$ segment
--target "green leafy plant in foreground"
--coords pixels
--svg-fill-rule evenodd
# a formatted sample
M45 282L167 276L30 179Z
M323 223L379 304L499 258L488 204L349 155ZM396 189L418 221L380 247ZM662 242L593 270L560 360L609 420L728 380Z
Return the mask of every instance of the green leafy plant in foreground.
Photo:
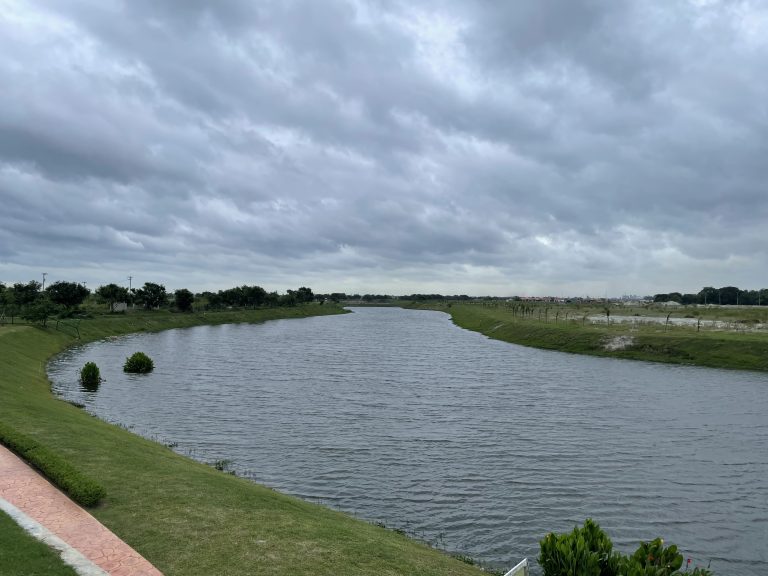
M127 358L123 368L124 371L130 373L148 373L152 371L154 367L152 359L143 352L137 352Z
M90 389L98 387L99 383L101 382L100 371L97 365L93 362L87 362L81 370L80 377L80 381L83 386Z
M663 541L659 538L649 542L642 542L633 555L625 556L613 550L612 542L598 524L591 519L587 519L583 527L575 527L572 532L563 534L549 534L540 541L540 554L538 560L543 569L544 576L676 576L684 573L679 571L683 563L683 556L674 544L665 549ZM711 576L711 571L701 568L695 568L686 574L693 576Z

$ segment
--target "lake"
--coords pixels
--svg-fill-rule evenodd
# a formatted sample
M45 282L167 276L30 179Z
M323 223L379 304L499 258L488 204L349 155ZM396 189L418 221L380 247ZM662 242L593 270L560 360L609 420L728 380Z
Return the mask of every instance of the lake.
M511 345L454 326L445 313L387 308L356 308L352 314L250 324L207 326L115 338L74 348L55 358L48 367L55 394L85 405L88 411L206 462L226 459L237 473L274 488L403 530L448 550L460 552L498 567L510 567L525 556L535 563L539 540L549 531L566 531L590 516L602 525L620 551L633 551L640 540L661 537L718 574L763 575L768 573L768 375L578 356ZM125 358L139 349L154 358L155 370L151 375L127 375L121 371ZM96 392L83 391L78 382L79 370L86 361L96 361L105 380Z

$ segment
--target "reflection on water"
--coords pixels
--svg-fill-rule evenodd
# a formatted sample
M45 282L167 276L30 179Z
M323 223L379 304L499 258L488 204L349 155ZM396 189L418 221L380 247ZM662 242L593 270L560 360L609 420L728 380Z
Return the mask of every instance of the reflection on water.
M53 361L48 370L56 392L108 420L119 422L142 434L178 444L177 450L207 461L232 459L234 469L264 484L423 536L443 546L504 567L538 554L538 540L548 531L564 531L588 517L596 518L623 551L633 550L639 540L662 536L699 562L711 562L718 574L765 575L768 570L768 377L762 374L661 365L576 356L509 345L453 326L448 316L437 312L360 308L354 314L243 325L208 326L127 337L73 349ZM151 354L156 370L149 376L124 374L121 367L126 356L139 349ZM105 379L97 392L83 392L78 383L78 370L88 359L97 362Z

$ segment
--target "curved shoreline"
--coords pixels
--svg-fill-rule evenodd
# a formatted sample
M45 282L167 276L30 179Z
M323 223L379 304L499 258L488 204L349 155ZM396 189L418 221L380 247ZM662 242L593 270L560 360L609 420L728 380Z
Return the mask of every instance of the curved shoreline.
M483 573L476 568L401 535L333 510L281 494L247 480L231 476L177 454L161 445L104 422L53 396L43 367L49 358L77 342L70 336L50 328L0 327L0 393L5 401L0 406L0 419L42 441L106 485L108 495L104 504L91 513L167 575L267 573L272 574L442 574L469 575ZM199 325L246 322L344 312L338 307L314 306L298 309L211 313L205 316L154 313L104 317L81 322L82 343L114 335Z
M642 326L623 324L583 324L577 321L559 323L530 318L521 319L504 307L487 307L477 304L461 304L428 303L424 304L403 304L404 308L427 309L448 313L457 326L484 334L490 338L525 346L577 354L723 369L768 371L768 335L754 332L696 331L690 328L677 328L666 330L662 324Z

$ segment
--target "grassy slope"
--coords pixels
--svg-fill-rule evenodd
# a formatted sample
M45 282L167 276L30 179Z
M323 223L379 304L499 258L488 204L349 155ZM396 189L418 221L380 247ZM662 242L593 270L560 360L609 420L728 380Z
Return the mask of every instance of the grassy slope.
M487 307L477 304L453 304L450 308L442 303L416 306L449 312L457 325L505 341L528 346L574 353L721 368L768 371L768 335L750 332L733 332L706 330L699 332L687 327L672 327L665 332L663 326L644 326L632 328L628 325L614 324L610 326L588 324L584 325L579 321L565 323L562 319L556 324L550 315L549 322L515 317L505 307ZM624 335L633 336L633 345L624 350L606 351L605 344L609 339Z
M51 329L0 326L0 420L36 438L71 461L106 487L107 499L93 514L168 575L287 574L373 574L444 575L479 574L478 570L398 534L223 473L179 455L160 445L136 436L116 426L109 425L52 396L45 374L46 359L74 342L71 337ZM107 317L82 321L80 328L84 341L140 330L153 330L206 323L264 320L288 313L295 316L340 311L329 306L302 309L211 314L206 317L160 313Z
M57 552L28 534L20 527L5 513L0 512L0 573L4 576L77 576L75 571L63 563Z

